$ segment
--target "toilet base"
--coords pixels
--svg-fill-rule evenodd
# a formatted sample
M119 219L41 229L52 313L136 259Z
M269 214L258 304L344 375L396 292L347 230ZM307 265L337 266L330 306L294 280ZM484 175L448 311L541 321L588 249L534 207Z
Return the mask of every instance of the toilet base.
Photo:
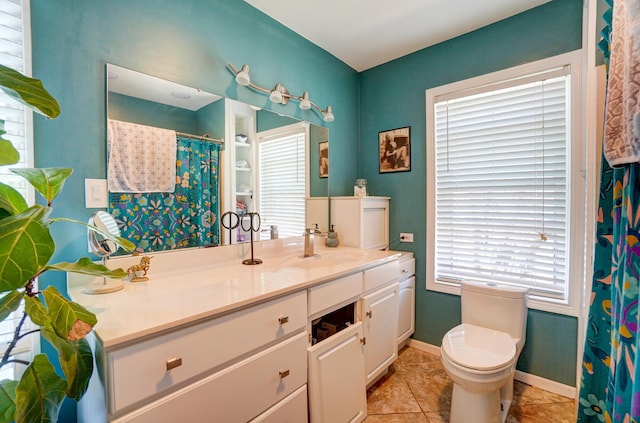
M506 401L501 407L500 393L499 389L484 391L468 391L458 384L454 382L451 404L450 423L466 423L470 422L479 423L504 423L510 406L510 401Z

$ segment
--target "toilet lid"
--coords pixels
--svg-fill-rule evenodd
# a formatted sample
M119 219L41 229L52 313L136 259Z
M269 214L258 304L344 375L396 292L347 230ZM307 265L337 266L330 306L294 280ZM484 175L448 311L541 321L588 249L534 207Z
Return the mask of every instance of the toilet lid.
M509 365L515 356L516 349L514 340L506 333L469 324L461 324L447 332L443 339L442 346L444 352L450 360L466 368L480 370L493 370Z

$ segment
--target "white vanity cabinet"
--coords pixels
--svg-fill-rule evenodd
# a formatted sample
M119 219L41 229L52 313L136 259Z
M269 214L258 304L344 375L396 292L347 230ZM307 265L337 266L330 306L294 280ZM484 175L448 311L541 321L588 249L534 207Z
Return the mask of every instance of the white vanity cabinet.
M307 384L306 347L307 298L305 291L301 291L244 309L120 347L103 349L99 344L95 347L97 361L106 365L99 371L106 376L106 387L102 401L106 400L109 421L142 423L164 421L207 421L246 422L259 416ZM79 409L79 421L94 422L102 420L93 411L101 398L92 395L82 400Z
M389 197L381 197L368 196L364 197L330 197L330 207L331 223L337 233L341 245L366 249L382 249L387 247L389 243Z
M78 403L78 422L97 423L205 422L304 423L362 422L367 416L366 387L384 372L397 356L398 283L401 273L400 254L387 251L343 249L322 249L316 258L305 259L272 257L261 266L226 265L214 270L216 275L203 282L211 270L198 274L201 279L180 279L180 298L187 309L161 307L175 302L177 280L156 275L145 285L127 285L124 290L108 297L83 294L81 285L71 285L70 294L74 300L97 312L98 324L88 338L94 352L96 367L87 393ZM301 270L291 266L279 269L286 259L307 267ZM237 245L213 252L235 254ZM209 249L200 249L190 254L206 255ZM174 260L184 262L181 254ZM164 263L170 269L176 263Z
M364 362L364 338L362 322L358 321L358 302L362 293L363 273L359 272L308 289L309 331L311 340L308 352L309 373L308 378L310 423L347 422L361 422L366 416L366 396Z
M373 383L378 377L384 373L397 357L397 342L398 284L398 277L400 273L398 261L395 261L364 271L364 294L361 300L365 339L365 362L366 382L367 386Z
M388 367L397 357L396 331L398 280L400 273L398 261L389 262L309 289L308 309L312 344L309 348L309 402L311 423L342 422L361 422L366 416L366 387L386 371ZM329 329L328 333L319 334L321 329Z
M362 322L358 322L337 334L330 337L314 346L309 348L309 391L310 423L345 422L362 422L366 416L366 393L364 369L364 352Z
M398 284L394 283L384 288L363 296L362 303L364 330L366 342L365 349L365 360L366 382L367 386L374 382L378 376L385 372L397 357L396 328L395 320L397 312Z
M405 342L415 332L415 260L412 253L403 253L399 263L400 267L400 276L398 296L397 338L398 346L403 346Z

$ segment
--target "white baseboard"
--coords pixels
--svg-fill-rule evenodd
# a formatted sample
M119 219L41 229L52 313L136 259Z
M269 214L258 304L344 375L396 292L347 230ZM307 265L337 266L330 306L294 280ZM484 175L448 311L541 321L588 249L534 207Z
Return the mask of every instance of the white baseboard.
M575 387L567 385L535 375L516 370L514 378L519 381L543 390L569 398L576 399L577 395L577 390ZM440 347L420 341L412 339L410 339L408 345L421 351L440 356Z

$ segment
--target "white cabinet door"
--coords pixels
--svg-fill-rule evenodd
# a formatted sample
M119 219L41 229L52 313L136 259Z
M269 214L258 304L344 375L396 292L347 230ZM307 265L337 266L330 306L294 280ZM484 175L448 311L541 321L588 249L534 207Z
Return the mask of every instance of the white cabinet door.
M365 361L366 381L367 385L383 372L397 357L397 311L398 283L394 283L384 288L380 289L362 297L362 303L364 330L366 342L365 349Z
M401 282L400 283L398 295L398 329L397 327L398 338L397 342L399 344L406 340L415 331L415 277L411 277Z
M360 422L366 417L366 395L362 341L363 337L362 323L358 322L321 342L309 348L309 375L308 379L310 418L311 423Z

